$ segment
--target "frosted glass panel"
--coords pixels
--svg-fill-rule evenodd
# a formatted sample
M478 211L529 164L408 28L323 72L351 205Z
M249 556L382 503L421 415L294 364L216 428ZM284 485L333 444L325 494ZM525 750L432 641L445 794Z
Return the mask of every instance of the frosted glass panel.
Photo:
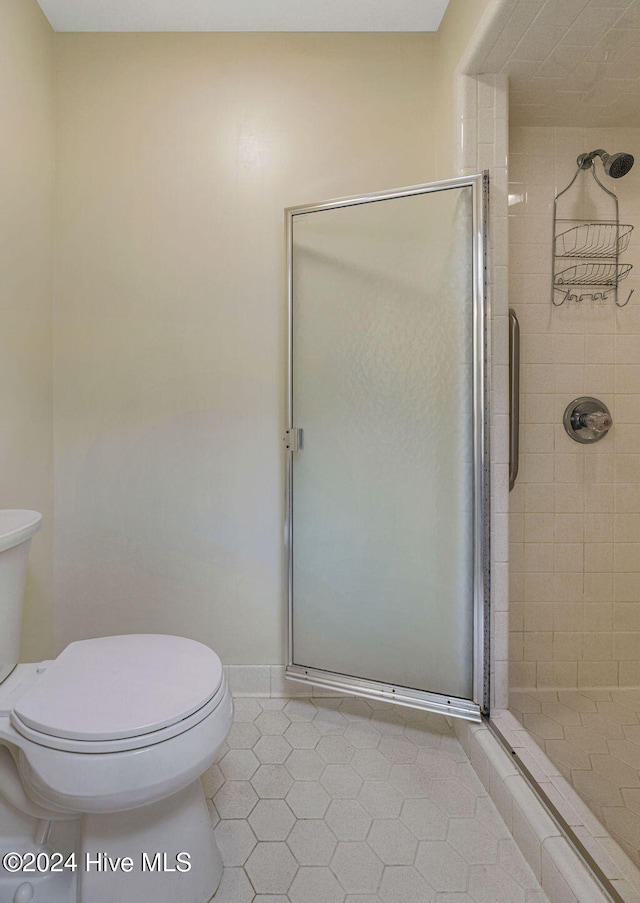
M292 455L292 658L295 665L470 699L473 693L474 561L473 188L466 186L295 214L292 219L292 423L303 430L302 448Z

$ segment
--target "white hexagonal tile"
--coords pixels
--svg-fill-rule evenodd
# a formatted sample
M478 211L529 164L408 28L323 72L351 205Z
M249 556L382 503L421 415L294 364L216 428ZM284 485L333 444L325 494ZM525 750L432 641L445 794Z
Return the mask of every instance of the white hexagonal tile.
M395 713L398 709L397 704L391 701L387 698L378 698L374 697L367 700L373 710L376 717L380 712L384 715L388 713Z
M282 894L287 893L298 867L287 845L282 842L259 842L246 862L245 869L257 893Z
M447 841L452 846L471 864L488 864L497 862L498 850L498 843L497 838L475 819L461 818L450 819Z
M314 696L314 703L319 710L331 710L338 711L341 704L346 697L342 696L334 691L319 690L317 696Z
M357 800L351 799L339 799L331 802L325 816L326 823L339 840L352 841L365 840L373 819Z
M287 702L284 708L284 711L292 722L295 721L309 722L314 719L318 711L316 707L310 699L292 699Z
M216 893L213 898L212 903L250 903L253 901L255 892L243 868L224 868L222 878Z
M459 742L453 733L445 733L440 736L439 749L452 758L457 762L468 762L468 758Z
M455 849L443 841L424 841L419 844L415 865L432 887L437 891L465 891L467 887L468 873L469 868L466 862ZM507 896L504 900L512 901Z
M206 799L212 799L224 783L225 779L218 764L214 762L200 778L204 793Z
M322 818L329 806L330 798L325 789L317 781L296 781L286 797L287 802L297 818Z
M252 751L247 749L230 749L220 761L220 768L226 780L249 780L253 775L257 769L260 763Z
M403 731L403 736L409 740L418 747L435 748L439 747L441 738L440 734L429 729L429 727L421 724L408 724Z
M436 898L434 891L419 872L411 866L392 866L385 869L379 892L379 896L383 903L432 903Z
M253 722L235 722L232 726L227 737L227 743L230 748L242 748L251 749L260 737L260 733Z
M268 735L282 735L291 724L290 720L283 711L277 710L275 711L263 711L255 720L255 724L263 736Z
M451 778L477 796L486 796L487 792L470 762L455 762L455 771ZM446 756L447 762L450 757Z
M314 748L320 739L321 735L315 726L313 722L306 722L298 721L291 724L287 729L284 735L287 740L293 749Z
M366 842L344 842L340 841L329 866L346 892L354 894L369 894L377 892L383 872L383 865Z
M382 709L375 712L371 720L371 724L381 733L386 735L391 734L403 734L406 726L406 722L395 706L392 708Z
M437 903L476 903L467 892L457 893L458 892L448 893L439 893L436 897ZM549 903L545 895L544 900L537 901L537 903Z
M285 841L295 822L295 817L286 802L281 799L265 799L258 802L251 813L248 820L259 841Z
M475 819L486 829L492 832L499 840L512 841L512 836L491 798L488 796L480 796L476 801Z
M355 723L350 723L343 734L350 744L356 748L376 748L382 738L382 734L369 722L359 722Z
M386 866L413 865L418 843L415 837L399 819L387 819L385 820L375 820L367 837L367 841L374 851Z
M449 822L448 818L430 799L410 799L404 801L400 817L403 823L408 827L418 840L442 840L446 838Z
M339 734L329 734L321 738L316 747L316 751L321 758L327 763L336 764L348 764L354 753L354 749L344 736Z
M526 890L532 892L539 889L539 884L533 872L512 837L498 840L498 852L497 865L501 869Z
M356 798L361 789L363 784L362 779L358 773L348 765L339 765L329 764L326 767L320 779L320 783L324 786L332 798Z
M314 700L238 699L235 723L219 761L202 778L214 824L222 814L215 831L225 867L224 879L212 903L337 903L437 903L487 903L491 900L525 903L525 895L539 890L530 870L518 868L519 853L485 804L489 803L461 747L443 718L434 724L422 713L371 705L367 700L333 698Z
M336 839L323 820L300 819L296 823L287 839L287 843L299 864L306 866L319 866L328 865L332 857L337 843Z
M264 697L257 699L263 711L272 711L283 710L287 703L287 698L283 697Z
M283 736L275 735L261 737L253 748L253 752L261 764L283 764L291 752L292 748Z
M222 857L223 865L227 867L242 866L257 843L256 837L245 819L225 819L220 821L215 830L215 837Z
M228 781L223 785L214 798L214 804L221 818L246 818L258 801L258 797L250 783L246 781Z
M432 781L430 797L443 812L450 817L474 817L477 797L454 781Z
M392 766L389 779L391 783L403 798L429 798L431 791L431 781L428 775L418 766L414 764L401 764Z
M316 704L318 711L313 723L321 734L339 733L344 732L345 728L349 725L348 719L332 705L335 701L339 703L340 700L326 699L317 699Z
M434 719L449 729L449 725L447 723L446 716L438 715L418 708L410 707L406 707L403 709L405 720L409 723L416 725L428 726Z
M538 887L536 890L529 889L525 891L525 903L549 903L549 899L542 888ZM457 903L457 901L450 900L452 901L445 901L445 903ZM469 897L470 903L475 903L471 897ZM618 889L622 892L622 886Z
M262 710L256 699L243 697L234 699L234 713L233 718L234 722L252 722L261 714Z
M402 807L402 798L388 781L365 781L357 798L371 816L378 818L398 818Z
M207 798L206 801L211 827L215 828L220 821L220 817L218 813L212 800Z
M260 798L280 799L284 798L294 782L292 776L283 764L265 764L260 766L251 779L251 783Z
M499 867L495 865L473 865L469 871L469 892L476 903L491 903L496 900L507 900L511 903L525 903L525 890Z
M292 751L285 763L287 769L295 780L317 780L321 775L325 767L325 763L314 749L297 749Z
M434 749L426 749L422 748L418 753L415 764L430 778L437 780L449 780L456 779L458 764L448 756L443 754L438 748Z
M361 698L352 697L343 699L338 706L339 711L350 721L365 721L370 719L373 714L373 708L369 705L367 701Z
M423 712L422 715L424 724L433 732L445 736L451 737L455 739L455 732L453 726L453 720L447 716L430 712Z
M301 867L298 872L290 888L289 897L291 903L343 903L345 896L344 892L334 876L328 868L316 867Z
M393 734L383 736L378 747L379 751L393 764L411 764L416 760L418 753L418 747L414 744L405 736Z
M390 774L391 764L385 756L376 748L361 748L355 750L353 757L350 764L364 780L386 780Z

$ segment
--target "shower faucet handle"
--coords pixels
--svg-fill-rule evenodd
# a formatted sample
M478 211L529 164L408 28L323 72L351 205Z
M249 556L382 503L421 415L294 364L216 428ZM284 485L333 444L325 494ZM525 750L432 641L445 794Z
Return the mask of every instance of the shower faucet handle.
M578 425L585 428L590 429L598 433L609 430L612 425L612 418L609 412L602 411L597 411L589 413L584 413L577 415Z
M566 408L563 419L565 429L570 438L578 442L587 444L600 440L606 435L613 425L613 419L609 410L603 402L593 397L583 396L572 401Z

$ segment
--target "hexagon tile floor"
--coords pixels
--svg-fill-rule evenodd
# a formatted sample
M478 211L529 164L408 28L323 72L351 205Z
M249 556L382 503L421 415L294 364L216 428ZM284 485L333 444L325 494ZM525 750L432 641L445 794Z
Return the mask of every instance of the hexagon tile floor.
M549 903L444 718L386 704L350 698L282 699L278 698L236 699L235 721L219 760L202 778L224 864L223 879L211 903L497 903Z

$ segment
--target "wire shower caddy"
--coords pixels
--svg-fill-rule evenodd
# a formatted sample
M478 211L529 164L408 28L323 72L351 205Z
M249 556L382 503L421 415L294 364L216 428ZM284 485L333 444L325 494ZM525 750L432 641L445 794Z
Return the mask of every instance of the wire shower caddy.
M628 247L633 225L619 223L618 197L600 182L593 166L591 172L597 185L612 200L614 215L612 219L597 219L589 220L558 217L558 201L574 184L582 169L579 167L567 187L554 197L552 303L559 307L568 300L578 302L588 299L595 301L604 301L612 294L616 305L623 308L628 303L634 290L630 291L625 301L619 302L618 284L629 275L633 265L620 262L620 256ZM588 292L581 289L593 289Z

